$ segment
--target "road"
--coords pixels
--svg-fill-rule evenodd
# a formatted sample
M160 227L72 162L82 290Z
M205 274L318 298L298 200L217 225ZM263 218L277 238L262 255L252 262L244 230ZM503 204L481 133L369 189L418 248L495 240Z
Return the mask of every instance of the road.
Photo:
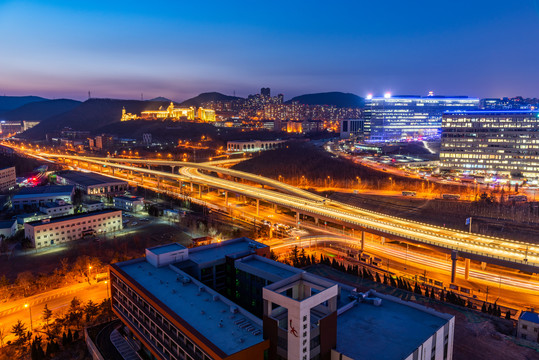
M8 335L4 340L4 342L14 339L14 335L10 333L13 325L19 320L25 323L29 331L32 323L34 329L44 324L42 319L42 315L45 304L52 310L54 315L61 313L69 307L71 301L75 296L84 303L88 302L91 299L94 303L99 303L108 297L109 292L107 288L108 284L103 281L98 283L92 282L92 284L82 283L60 288L30 297L10 302L0 307L0 329L3 329ZM26 303L30 307L25 307Z
M321 196L309 193L304 190L264 177L206 164L200 164L172 161L159 161L143 160L148 167L153 164L181 167L179 174L153 170L125 164L135 162L130 159L100 158L92 158L77 156L40 153L36 156L64 159L71 162L84 162L93 164L88 170L109 173L111 168L120 169L117 175L127 175L127 171L139 173L159 179L167 179L195 183L232 192L294 210L304 214L343 222L352 227L359 227L416 242L427 244L448 250L452 250L507 262L508 266L539 269L539 245L500 238L483 236L417 222L362 209L334 201L327 201ZM199 170L221 173L274 187L278 191L253 185L223 179L203 173Z

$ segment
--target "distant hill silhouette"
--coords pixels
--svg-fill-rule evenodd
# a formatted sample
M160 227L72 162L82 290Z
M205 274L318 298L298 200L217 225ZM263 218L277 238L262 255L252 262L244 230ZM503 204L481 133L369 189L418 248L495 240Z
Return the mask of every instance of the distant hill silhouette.
M43 101L48 100L42 97L32 96L0 96L0 114L4 113L8 111L13 110L26 104L39 101Z
M302 104L313 105L332 105L338 107L344 108L357 107L364 107L364 99L354 94L349 93L335 92L328 92L322 93L307 94L295 97L285 102L290 103L296 101Z
M159 96L161 97L157 97L146 101L152 102L161 101L171 103L169 102L173 101L167 98L163 97Z
M180 104L182 106L188 106L199 107L202 103L212 101L229 101L243 99L239 97L230 96L215 92L209 92L207 93L202 93L195 97L185 101Z
M41 121L50 117L64 113L73 109L81 104L82 102L68 99L60 99L56 100L48 100L32 102L5 113L0 118L3 120L7 120L16 121L20 120Z
M78 130L85 130L93 132L102 127L120 121L123 107L130 113L139 114L143 111L158 109L161 105L165 108L170 104L167 102L160 102L129 100L107 99L89 99L73 109L65 113L50 117L42 120L40 124L23 133L23 137L34 139L43 138L45 134L63 129L64 127L68 127Z

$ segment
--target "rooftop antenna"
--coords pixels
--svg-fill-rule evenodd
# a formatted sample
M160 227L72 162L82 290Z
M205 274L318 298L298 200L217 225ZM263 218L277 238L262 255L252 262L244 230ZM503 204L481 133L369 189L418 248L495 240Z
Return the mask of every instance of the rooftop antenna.
M91 99L91 93L92 92L88 91L88 99Z
M235 90L233 90L233 95L235 98L236 95Z
M143 101L143 93L141 93L141 101Z

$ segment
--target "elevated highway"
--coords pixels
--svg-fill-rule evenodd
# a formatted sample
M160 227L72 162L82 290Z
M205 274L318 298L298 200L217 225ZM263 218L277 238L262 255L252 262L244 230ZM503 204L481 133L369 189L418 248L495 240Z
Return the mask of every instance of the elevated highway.
M241 195L256 200L258 209L260 201L289 209L296 212L296 218L299 222L300 214L312 216L316 222L321 220L343 225L357 230L381 235L390 238L423 244L451 253L455 260L459 256L480 261L498 264L535 273L539 272L539 246L535 244L468 233L408 220L358 208L334 201L328 201L323 197L271 179L256 175L217 166L223 164L178 162L161 160L141 160L87 157L39 153L39 157L56 158L73 165L83 167L85 163L90 170L112 174L117 169L124 173L140 174L141 181L144 182L144 176L152 178L159 184L165 180L188 183L193 186L213 188ZM255 185L225 179L210 175L213 172L254 183ZM151 166L171 166L172 172L153 170ZM179 174L173 173L176 167L180 168Z

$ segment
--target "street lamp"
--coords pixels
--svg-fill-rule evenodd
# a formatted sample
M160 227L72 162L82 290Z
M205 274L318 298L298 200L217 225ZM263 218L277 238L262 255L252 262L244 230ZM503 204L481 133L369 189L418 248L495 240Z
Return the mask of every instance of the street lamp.
M30 321L30 325L32 333L33 331L33 325L31 309L30 305L27 303L23 305L25 306L24 307L29 309Z
M90 264L89 269L89 271L88 276L91 281L91 271L92 267Z

